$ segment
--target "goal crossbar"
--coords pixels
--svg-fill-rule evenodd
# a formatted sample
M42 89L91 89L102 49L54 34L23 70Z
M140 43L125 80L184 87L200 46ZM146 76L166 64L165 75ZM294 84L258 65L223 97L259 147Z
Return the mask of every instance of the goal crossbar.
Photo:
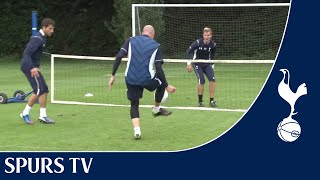
M275 62L274 60L197 60L179 59L164 59L164 62L175 63L185 63L189 62L196 63L220 63L245 64L271 64ZM62 58L80 60L78 59L87 60L93 60L110 61L114 61L115 59L115 57L106 57L90 56L86 56L70 55L52 54L52 58ZM122 61L128 61L128 58L123 58Z
M136 7L271 7L275 6L280 7L282 6L287 7L285 6L290 7L291 5L291 3L248 3L242 4L238 3L240 4L132 4L131 9L132 23L132 36L135 36L136 34L136 26L135 21L136 15L135 11Z
M132 7L261 7L278 6L290 6L290 3L246 3L244 4L132 4Z

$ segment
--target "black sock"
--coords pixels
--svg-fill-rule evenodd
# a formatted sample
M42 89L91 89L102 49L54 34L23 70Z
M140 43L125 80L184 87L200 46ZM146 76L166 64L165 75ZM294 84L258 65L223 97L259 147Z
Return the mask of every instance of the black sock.
M210 102L214 101L214 98L210 98Z
M131 106L130 111L131 119L138 118L139 118L139 100L133 100L135 101L131 101Z
M204 96L202 95L198 95L199 102L203 102L202 97Z
M155 96L155 100L158 104L159 103L161 102L165 92L165 88L162 86L158 87L156 90Z

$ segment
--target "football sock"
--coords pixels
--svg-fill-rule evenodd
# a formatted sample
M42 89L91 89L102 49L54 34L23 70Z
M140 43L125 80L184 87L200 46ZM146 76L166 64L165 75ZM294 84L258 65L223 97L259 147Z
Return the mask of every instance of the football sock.
M210 98L210 102L214 101L214 98Z
M47 117L46 110L46 108L40 108L40 117Z
M156 106L155 105L154 110L155 113L159 112L160 108L160 106Z
M134 131L137 132L141 133L140 130L141 132L139 125L138 127L134 127Z
M202 97L204 96L202 95L198 95L199 102L203 102Z
M29 115L29 113L32 107L31 107L27 104L22 114L24 115L22 116Z

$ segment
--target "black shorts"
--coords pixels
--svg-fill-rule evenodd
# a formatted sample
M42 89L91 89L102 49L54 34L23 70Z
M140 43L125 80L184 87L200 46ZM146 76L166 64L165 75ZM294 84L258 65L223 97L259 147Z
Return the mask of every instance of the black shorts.
M127 98L131 101L138 100L143 97L143 90L146 89L151 92L156 90L156 89L162 85L162 82L157 78L154 79L149 81L151 82L147 83L145 84L147 85L134 85L126 83L127 87Z
M205 84L205 79L204 75L206 75L209 81L215 81L214 71L212 65L210 64L193 64L194 70L198 78L199 84Z
M35 95L39 95L39 96L45 93L47 93L49 92L48 87L43 76L42 75L40 71L39 73L39 77L35 78L37 77L31 77L31 73L30 70L22 70L23 74L24 73L28 80L33 90L33 92Z

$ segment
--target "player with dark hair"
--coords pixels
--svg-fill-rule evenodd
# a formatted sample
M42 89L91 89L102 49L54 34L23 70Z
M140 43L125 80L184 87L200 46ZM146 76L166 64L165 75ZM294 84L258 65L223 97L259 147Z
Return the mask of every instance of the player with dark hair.
M213 63L192 63L192 65L190 60L187 64L187 68L188 72L192 72L192 67L193 67L197 76L199 84L198 85L198 106L200 107L204 107L204 104L202 99L204 91L205 78L204 75L206 75L209 81L209 91L210 97L209 106L214 107L216 107L216 103L214 99L215 91L215 79L213 67ZM212 32L211 28L205 27L203 31L203 38L199 39L192 43L190 47L187 49L186 54L188 59L199 60L212 60L215 53L216 48L216 44L212 39L213 32Z
M143 29L142 35L133 37L127 40L118 53L115 60L113 67L112 75L109 82L110 90L115 80L115 75L123 57L128 56L128 60L126 69L125 74L125 80L127 87L127 98L131 101L131 106L130 113L134 130L134 139L141 139L140 121L139 110L139 100L143 95L143 90L146 89L152 91L156 90L155 97L155 105L152 111L154 116L167 116L173 113L163 108L160 108L160 104L166 90L170 93L174 93L177 89L171 85L168 85L162 66L164 62L162 53L160 49L160 44L153 40L155 35L154 28L150 25L146 25ZM155 66L156 71L153 70L154 66Z
M42 29L31 37L28 43L26 48L23 53L23 57L21 65L21 70L27 78L33 90L33 94L29 99L27 104L24 110L19 116L28 124L32 125L33 123L29 115L30 110L38 99L40 104L40 115L38 119L41 122L48 124L54 123L54 121L47 116L46 111L46 103L47 97L49 90L44 78L41 73L39 67L40 69L40 58L43 52L46 42L46 38L52 35L54 31L55 23L51 18L45 18L42 22Z

